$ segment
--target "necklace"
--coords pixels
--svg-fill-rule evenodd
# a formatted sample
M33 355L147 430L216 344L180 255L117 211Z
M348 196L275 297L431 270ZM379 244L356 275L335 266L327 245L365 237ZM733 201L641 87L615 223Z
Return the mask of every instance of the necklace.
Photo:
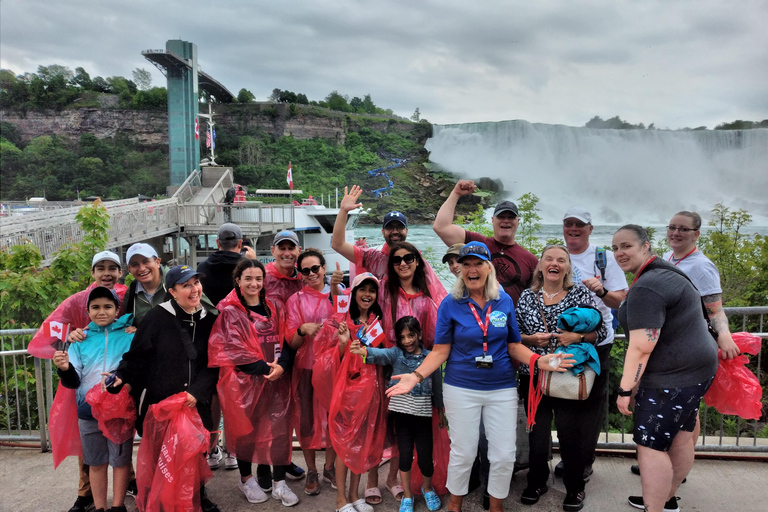
M558 295L565 290L562 288L556 292L555 292L551 294L547 292L542 288L541 290L544 295L549 299L547 300L552 300Z

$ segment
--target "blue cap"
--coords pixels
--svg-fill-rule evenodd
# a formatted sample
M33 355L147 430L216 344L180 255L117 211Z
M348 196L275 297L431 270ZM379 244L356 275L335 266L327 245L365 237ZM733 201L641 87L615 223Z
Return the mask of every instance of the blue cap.
M472 241L463 246L460 250L457 261L462 261L466 257L473 256L485 261L491 261L490 253L487 247L484 243L476 241Z
M170 288L177 284L186 282L193 277L201 275L199 273L190 267L185 265L180 265L174 267L167 272L165 277L166 287Z
M397 211L393 211L386 214L383 221L382 228L386 228L389 223L395 221L402 223L407 228L407 220L404 214Z

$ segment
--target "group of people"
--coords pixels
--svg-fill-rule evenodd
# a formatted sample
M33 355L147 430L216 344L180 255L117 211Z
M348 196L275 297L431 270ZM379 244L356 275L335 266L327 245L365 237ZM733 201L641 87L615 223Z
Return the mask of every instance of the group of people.
M93 257L93 284L59 305L30 343L30 354L53 359L61 378L60 393L73 388L82 449L78 498L70 512L107 508L107 465L113 466L112 512L123 512L126 492L144 498L150 489L137 489L131 458L132 443L115 444L101 434L84 395L95 386L108 393L130 393L136 404L138 434L151 406L184 392L184 405L195 409L208 432L217 432L221 416L230 468L240 470L239 488L250 503L261 503L271 497L290 507L300 500L285 480L305 479L304 494L317 495L324 481L337 491L336 512L371 512L382 500L377 470L385 455L391 459L385 486L400 503L400 512L412 512L419 492L431 512L443 506L439 493L449 491L447 510L459 512L477 459L485 482L485 508L499 512L509 492L517 451L518 400L522 398L530 426L528 482L519 500L531 506L548 490L551 421L557 429L561 461L555 468L566 488L563 510L583 509L607 394L615 309L629 341L617 403L622 414L633 414L643 495L628 498L630 505L655 512L677 510L675 493L693 464L693 445L698 434L698 404L717 370L718 347L722 358L738 356L723 310L717 270L695 246L702 218L688 211L674 215L667 229L672 253L654 257L644 228L626 225L615 233L611 250L589 243L593 219L586 208L571 207L563 217L564 245L548 245L538 258L514 242L520 214L512 201L499 202L493 213L491 238L453 224L456 203L476 189L473 181L459 180L434 219L434 230L448 247L443 259L456 279L449 294L417 247L407 242L408 224L405 215L393 210L382 222L383 247L371 248L344 239L348 213L360 206L361 188L346 189L334 227L332 248L354 264L355 276L346 290L340 269L327 269L322 250L303 247L293 231L276 233L270 248L274 261L263 266L249 247L243 251L243 232L230 222L218 229L218 250L194 269L183 265L165 270L152 246L141 243L129 247L126 264L134 279L128 288L118 283L123 271L119 256L106 250ZM588 370L596 374L587 399L573 400L543 394L543 383L550 374ZM67 345L58 345L49 328L51 322L71 326ZM201 484L195 498L204 512L218 511ZM306 471L291 462L294 432L303 452ZM208 454L210 468L218 467L219 449L214 435ZM435 455L451 438L448 461ZM325 465L319 469L315 450L325 450ZM361 474L368 475L361 497ZM625 271L635 280L628 286Z

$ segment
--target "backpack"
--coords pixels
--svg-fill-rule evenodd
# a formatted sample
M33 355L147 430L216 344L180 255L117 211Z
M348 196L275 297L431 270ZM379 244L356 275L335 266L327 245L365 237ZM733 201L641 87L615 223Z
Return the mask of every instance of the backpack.
M605 247L596 247L595 261L595 265L600 272L602 281L605 282L605 273L607 264L606 251Z

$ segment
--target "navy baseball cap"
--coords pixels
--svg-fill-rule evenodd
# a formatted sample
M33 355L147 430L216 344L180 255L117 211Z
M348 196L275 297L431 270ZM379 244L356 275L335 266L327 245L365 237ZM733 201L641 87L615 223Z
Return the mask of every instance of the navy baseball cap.
M178 265L168 271L165 277L166 287L170 288L179 283L184 283L193 277L202 275L190 267L185 265Z
M114 301L115 305L119 308L119 300L117 295L115 291L102 286L97 286L89 293L87 301L88 306L94 300L98 298L107 298Z
M382 228L386 228L389 223L395 221L402 223L404 227L407 227L407 220L404 214L397 211L393 211L386 214L383 221Z
M472 241L463 246L460 250L457 261L461 262L465 257L473 256L485 261L491 261L490 253L487 247L484 243L476 241Z

